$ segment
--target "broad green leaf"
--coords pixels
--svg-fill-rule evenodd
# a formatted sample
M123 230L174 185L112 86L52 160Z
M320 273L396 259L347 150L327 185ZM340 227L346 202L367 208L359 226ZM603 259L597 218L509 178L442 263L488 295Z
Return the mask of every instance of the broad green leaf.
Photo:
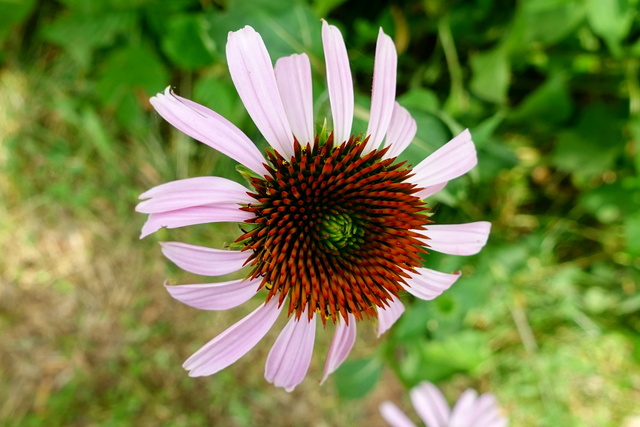
M398 97L397 101L405 108L416 109L428 112L435 113L439 110L441 106L436 93L431 90L423 88L415 88Z
M81 66L86 68L92 65L94 52L98 49L113 45L117 36L131 31L135 26L135 14L128 12L114 12L110 11L105 13L95 13L73 12L62 14L54 21L43 29L43 35L45 39L60 46Z
M4 39L10 32L13 26L18 24L22 21L26 19L33 9L35 5L35 0L0 0L0 40Z
M626 242L626 249L629 255L636 258L640 256L640 212L636 212L624 218L624 227Z
M601 104L593 104L583 111L577 126L573 129L559 132L557 142L552 157L553 163L561 170L573 172L578 177L588 178L613 168L615 159L623 153L625 140L622 134L622 123L611 108Z
M530 122L537 121L551 123L561 123L565 121L570 117L573 107L571 97L567 87L565 74L560 72L552 75L539 87L525 98L515 109L511 114L509 118L514 120Z
M406 309L404 314L400 318L394 326L394 330L393 339L399 342L409 342L416 339L424 339L427 332L427 323L433 316L432 309L431 311L429 305L417 300L414 303L405 305Z
M205 17L210 23L211 36L220 47L225 45L229 31L236 31L247 25L252 26L262 37L272 59L291 54L305 52L309 54L312 66L319 70L324 70L324 65L321 46L321 23L319 17L315 15L306 2L285 0L254 0L249 2L236 0L230 3L226 13L210 12Z
M405 149L403 153L399 156L400 160L406 160L410 164L415 166L421 161L436 150L451 138L451 133L442 120L433 114L412 110L411 114L417 123L417 133L412 143Z
M245 117L246 113L231 81L228 77L223 78L215 76L207 76L200 79L194 84L193 97L195 101L212 109L233 123L240 123L241 119Z
M635 147L633 161L635 168L637 176L640 176L640 118L636 117L629 125L630 132L633 136L635 144Z
M614 54L620 54L620 41L626 37L630 31L634 16L637 12L630 5L628 0L587 0L587 17L590 25L594 32L605 40Z
M163 90L167 85L169 77L167 70L155 52L145 45L132 45L116 51L105 59L100 70L96 86L96 90L103 103L110 106L117 106L125 96L129 95L133 92L145 96L152 95Z
M470 85L471 89L476 95L484 100L500 104L504 104L507 99L507 94L510 82L510 63L505 49L500 47L489 51L483 51L476 54L471 57L472 78Z
M312 0L311 4L314 11L317 16L326 17L330 11L336 8L347 1L345 0Z
M348 360L343 363L333 375L337 391L340 396L347 399L354 399L364 397L373 389L380 378L382 369L382 365L377 358L367 358L363 359Z
M178 15L172 17L167 23L167 29L163 36L161 45L164 52L174 64L188 70L193 70L210 64L214 61L216 48L215 44L208 34L208 24L202 15Z
M615 223L630 217L640 210L640 190L633 180L628 179L618 181L614 183L600 186L588 192L582 194L579 199L579 203L585 210L593 215L603 224L610 224Z
M544 45L555 44L572 34L584 19L585 13L585 7L582 1L576 0L528 0L520 3L513 23L512 30L506 33L503 40L510 51L516 51L529 50L533 43L540 43Z
M102 13L108 11L118 11L133 10L150 3L154 2L154 0L60 0L60 3L62 3L70 9L76 11L88 13Z
M492 137L498 127L503 121L505 119L506 113L502 110L489 117L473 128L471 131L474 143L478 148L486 145L487 140Z
M480 366L491 357L491 351L488 345L487 338L483 332L471 330L465 330L452 334L442 340L423 341L417 340L405 347L406 355L400 362L400 372L403 378L412 385L425 380L436 382L449 378L457 373L475 374Z

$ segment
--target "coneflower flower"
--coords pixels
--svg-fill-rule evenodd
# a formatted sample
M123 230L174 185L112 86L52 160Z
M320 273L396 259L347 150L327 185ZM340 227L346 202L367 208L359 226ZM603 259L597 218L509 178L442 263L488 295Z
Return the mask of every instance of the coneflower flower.
M440 390L434 385L428 382L422 382L410 391L410 397L415 410L427 427L507 427L508 419L502 414L493 394L486 393L479 396L475 390L467 389L461 396L453 408L450 408ZM393 427L415 427L414 423L393 403L386 401L380 405L380 411L384 419Z
M167 286L171 295L183 303L205 310L225 310L240 305L259 293L266 303L205 345L183 364L192 376L212 375L237 361L263 338L284 309L289 320L268 355L265 379L290 391L304 379L310 362L317 324L335 323L335 332L325 364L323 381L345 360L356 339L356 323L367 318L377 319L379 335L388 329L405 310L399 298L404 290L421 299L433 299L454 284L460 273L443 273L422 267L425 248L449 254L466 255L476 254L485 244L491 226L487 221L455 225L431 225L424 199L442 189L448 181L469 171L478 162L470 134L466 130L414 167L395 160L413 139L417 125L408 112L395 101L397 52L391 39L380 30L376 47L370 120L365 136L351 134L354 105L353 85L345 45L339 30L323 21L322 33L333 131L314 133L313 105L310 62L305 53L278 59L274 68L261 36L249 26L229 34L226 50L230 75L249 114L271 148L264 156L241 130L213 111L168 90L150 99L156 111L177 129L228 156L249 169L250 188L220 177L198 177L166 183L143 193L137 211L150 215L142 230L142 238L163 227L172 228L211 222L242 222L243 231L236 241L242 250L215 249L176 242L162 242L162 253L182 269L205 276L220 276L251 266L247 278L220 283Z

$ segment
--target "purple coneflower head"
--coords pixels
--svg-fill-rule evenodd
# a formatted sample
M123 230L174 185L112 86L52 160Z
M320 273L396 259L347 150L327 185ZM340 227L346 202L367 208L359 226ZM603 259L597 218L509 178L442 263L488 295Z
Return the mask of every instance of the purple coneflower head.
M486 393L479 396L475 390L467 389L451 410L440 390L430 382L422 382L410 391L410 397L415 410L427 427L507 427L508 419L502 414L493 394ZM380 405L380 412L389 425L393 427L415 427L414 423L393 403L386 401Z
M314 133L313 104L310 61L304 53L278 59L274 68L262 39L250 26L229 34L226 52L231 76L245 108L270 146L265 157L240 129L210 109L176 95L168 89L150 100L155 109L176 128L235 160L249 170L250 188L220 177L198 177L166 183L143 193L137 211L150 215L142 229L142 238L164 227L173 228L212 222L242 222L242 232L236 243L242 250L222 250L176 242L162 242L162 253L182 269L205 276L223 276L249 265L250 271L245 279L219 283L167 286L171 296L186 304L205 310L224 310L243 304L258 293L266 299L262 306L205 345L183 364L192 376L211 375L235 362L261 340L284 310L289 320L268 355L265 375L267 380L290 391L304 379L311 359L317 322L335 324L335 331L325 365L322 382L345 360L355 341L357 322L369 318L377 319L379 336L392 326L405 309L398 296L405 291L427 301L438 296L456 281L460 273L444 273L421 267L426 248L448 254L467 255L475 254L485 245L491 225L487 222L452 225L431 225L424 199L442 189L448 181L468 172L477 162L475 148L467 129L413 168L395 159L409 145L416 133L416 122L395 100L397 54L392 40L380 30L375 55L370 121L365 136L351 134L354 105L353 85L345 45L339 30L323 21L322 35L333 130Z

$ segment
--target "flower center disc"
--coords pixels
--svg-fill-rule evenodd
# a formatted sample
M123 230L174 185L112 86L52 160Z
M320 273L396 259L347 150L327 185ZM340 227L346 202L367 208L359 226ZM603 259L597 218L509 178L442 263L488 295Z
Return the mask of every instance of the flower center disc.
M262 178L251 178L257 203L241 208L254 214L254 218L245 221L255 226L236 241L245 243L244 250L252 250L248 262L253 268L250 278L262 277L262 286L269 290L267 301L277 294L281 304L289 295L288 314L299 318L306 307L309 318L316 312L320 313L324 323L329 317L335 322L340 315L347 321L350 312L360 321L364 314L375 317L377 313L376 307L386 307L392 296L397 296L408 272L421 265L421 253L425 252L418 231L428 222L425 204L413 194L420 189L406 181L413 171L402 163L394 164L395 158L383 159L385 148L361 155L366 142L354 137L336 147L330 136L324 143L317 136L314 145L302 146L294 140L295 155L287 160L276 152L268 152L269 173Z

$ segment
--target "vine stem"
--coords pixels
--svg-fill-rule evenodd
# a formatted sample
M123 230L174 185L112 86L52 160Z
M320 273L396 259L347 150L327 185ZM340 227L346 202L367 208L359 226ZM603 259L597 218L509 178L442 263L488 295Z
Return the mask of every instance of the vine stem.
M467 111L469 102L468 95L464 89L463 80L463 75L455 44L450 27L449 18L446 16L438 20L438 34L444 53L451 81L450 86L450 97L448 102L453 102L453 107L459 111Z

